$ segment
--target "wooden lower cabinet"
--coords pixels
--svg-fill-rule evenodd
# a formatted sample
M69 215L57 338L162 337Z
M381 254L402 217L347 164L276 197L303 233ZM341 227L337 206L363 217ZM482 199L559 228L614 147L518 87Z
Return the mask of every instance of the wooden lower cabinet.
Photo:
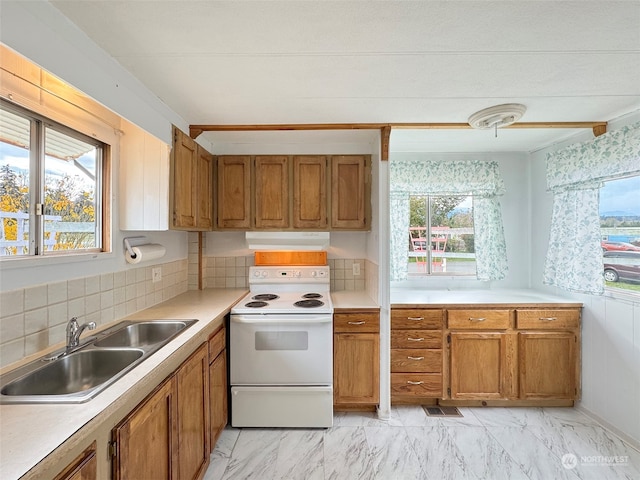
M552 306L541 308L447 309L447 332L449 363L449 385L446 400L480 402L497 405L508 404L533 405L571 405L579 397L580 383L579 343L580 339L580 307L556 308Z
M494 332L466 333L450 333L450 399L508 399L515 397L513 378L515 354L514 343L514 335L501 332Z
M407 309L401 308L391 310L391 403L396 404L426 404L433 403L443 395L443 339L442 335L443 315L443 309Z
M90 446L67 467L54 478L54 480L97 480L97 474L96 442L93 442Z
M176 374L177 405L178 463L179 478L185 480L201 478L209 463L210 414L209 391L209 366L207 345L203 344L179 369Z
M173 375L166 380L113 430L112 437L115 444L115 457L113 463L113 478L123 480L143 478L188 480L201 478L209 462L209 394L208 371L209 367L207 345L203 344L193 355L183 363Z
M337 410L364 407L373 407L379 403L380 377L380 369L379 310L374 311L344 311L334 314L334 406Z
M210 363L209 368L210 404L210 449L213 450L216 442L220 434L227 424L228 418L228 400L227 393L228 389L226 351L225 346L225 332L224 327L214 333L209 340L209 359Z
M178 478L177 424L174 420L174 416L177 409L177 397L175 391L175 376L167 380L150 396L144 401L115 428L112 437L115 442L115 458L113 464L113 478L123 480L137 478L169 479Z
M576 374L577 358L576 354L577 344L577 335L571 332L524 332L518 334L519 346L519 373L520 399L573 399L577 396Z

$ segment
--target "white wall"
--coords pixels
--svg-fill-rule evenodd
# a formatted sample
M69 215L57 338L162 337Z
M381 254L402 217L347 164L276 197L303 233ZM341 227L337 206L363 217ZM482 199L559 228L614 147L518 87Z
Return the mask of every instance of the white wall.
M555 288L551 288L542 284L544 261L547 249L552 209L552 195L546 191L546 154L571 144L590 140L594 137L588 132L550 148L531 154L532 215L532 236L531 267L532 287L577 300L584 304L582 322L582 399L579 405L640 447L640 298L631 299L607 292L602 296L575 294ZM609 123L609 131L640 120L640 111Z
M0 14L0 41L12 49L89 96L116 113L141 127L167 143L171 144L171 123L187 130L188 124L149 91L47 2L38 0L27 2L2 2ZM118 271L128 268L124 260L122 240L125 236L141 235L135 232L123 232L118 230L118 151L113 151L112 198L113 254L103 254L96 256L85 256L74 259L39 259L3 261L0 267L0 292L45 283ZM167 255L160 261L165 262L187 258L187 238L185 232L153 232L146 234L149 241L166 245Z
M506 194L499 199L501 205L507 251L509 271L506 278L500 281L486 282L480 282L474 278L462 277L429 277L411 280L412 285L418 283L427 287L440 288L445 284L452 288L528 288L530 283L529 272L529 258L531 254L530 189L530 162L528 153L393 153L390 161L406 159L437 160L465 160L496 161L505 184Z

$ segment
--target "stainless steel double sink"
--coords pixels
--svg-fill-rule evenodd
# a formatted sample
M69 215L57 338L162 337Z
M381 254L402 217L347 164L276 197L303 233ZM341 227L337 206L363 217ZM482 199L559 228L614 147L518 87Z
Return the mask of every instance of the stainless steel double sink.
M195 323L198 320L148 320L139 322L123 321L95 335L86 338L79 347L70 352L63 349L29 363L0 377L0 404L29 403L80 403L88 401Z

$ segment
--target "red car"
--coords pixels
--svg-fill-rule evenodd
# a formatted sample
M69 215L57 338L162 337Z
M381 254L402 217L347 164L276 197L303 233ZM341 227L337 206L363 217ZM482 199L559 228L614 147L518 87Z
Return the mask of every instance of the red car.
M601 241L601 244L603 251L635 251L640 252L640 247L634 245L630 243L624 242Z
M613 282L617 282L620 280L624 280L636 282L640 282L640 253L636 252L627 252L619 251L617 252L606 252L603 254L604 272L604 277L606 281Z

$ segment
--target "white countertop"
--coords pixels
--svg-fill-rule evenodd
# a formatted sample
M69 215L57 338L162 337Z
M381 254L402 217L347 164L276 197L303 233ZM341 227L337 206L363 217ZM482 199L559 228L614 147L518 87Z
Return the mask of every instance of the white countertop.
M330 293L334 309L379 308L379 305L364 291L335 291Z
M243 289L208 289L201 291L189 291L170 300L131 315L120 320L167 319L198 319L199 321L91 400L81 404L0 405L0 478L7 480L38 477L49 465L53 466L70 449L88 439L111 416L129 404L133 407L142 400L169 374L174 370L223 323L224 316L237 301L248 292ZM58 472L46 472L54 475Z
M427 306L443 307L447 306L468 305L499 306L509 305L520 306L542 307L546 305L559 306L581 306L581 302L547 294L543 292L527 289L466 290L435 290L392 288L390 294L391 307L398 307L417 308Z

